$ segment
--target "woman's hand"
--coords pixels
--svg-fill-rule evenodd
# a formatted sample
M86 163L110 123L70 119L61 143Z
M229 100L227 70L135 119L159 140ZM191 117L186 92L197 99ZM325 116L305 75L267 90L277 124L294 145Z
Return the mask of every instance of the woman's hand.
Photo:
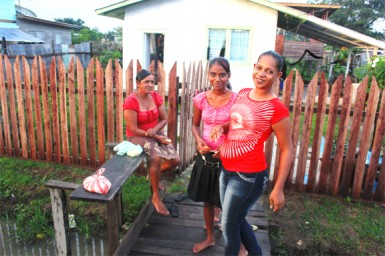
M153 129L151 128L147 130L145 136L148 137L152 137L156 135L156 131Z
M159 141L159 143L166 145L171 144L172 142L172 140L165 136L159 135L157 135L153 137L155 138L155 139Z
M221 136L224 132L224 129L222 125L216 125L218 126L214 126L210 133L210 137L212 141L217 141Z
M284 194L282 190L277 189L273 189L269 197L270 205L270 209L271 209L275 212L279 211L282 207L283 208L285 200L284 199Z
M209 153L211 149L206 144L203 140L199 140L198 142L197 140L197 149L200 154L205 154Z

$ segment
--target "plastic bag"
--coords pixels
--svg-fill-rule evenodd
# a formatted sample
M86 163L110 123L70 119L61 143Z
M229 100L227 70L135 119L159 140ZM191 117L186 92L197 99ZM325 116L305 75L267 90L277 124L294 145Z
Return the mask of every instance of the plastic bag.
M102 176L105 170L104 168L101 168L95 172L97 173L88 177L83 181L83 185L84 189L90 192L92 192L102 194L107 194L109 190L111 187L111 183L106 177Z
M141 146L140 145L136 145L130 142L126 141L123 141L117 145L113 148L114 151L118 151L117 153L118 155L122 155L126 154L131 157L133 157L137 156L141 154L143 150Z

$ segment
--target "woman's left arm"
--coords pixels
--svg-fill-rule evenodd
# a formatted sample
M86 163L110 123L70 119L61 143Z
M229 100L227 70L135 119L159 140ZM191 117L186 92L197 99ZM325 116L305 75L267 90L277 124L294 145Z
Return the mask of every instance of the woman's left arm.
M275 212L282 208L284 204L284 196L283 192L284 186L292 164L292 142L291 129L290 118L286 117L277 123L271 126L274 132L277 139L280 151L279 162L278 175L272 191L269 198L270 202L270 206L273 210Z
M163 104L159 106L158 107L159 117L159 121L157 125L151 129L150 128L147 132L147 136L149 137L152 137L156 135L158 131L162 129L166 126L167 122L167 117L165 109Z

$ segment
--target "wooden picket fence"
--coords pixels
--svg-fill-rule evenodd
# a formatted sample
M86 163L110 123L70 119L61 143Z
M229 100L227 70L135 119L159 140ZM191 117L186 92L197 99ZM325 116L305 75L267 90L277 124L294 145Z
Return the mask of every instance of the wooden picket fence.
M124 82L122 69L117 61L109 63L104 70L97 59L93 59L85 70L80 61L71 60L67 71L60 58L53 58L48 71L40 56L36 56L31 65L22 57L12 65L6 55L0 55L0 156L12 156L70 164L98 167L106 161L109 154L105 146L106 142L118 142L124 140L123 100L134 89L133 60L127 67ZM331 87L327 82L324 73L317 73L306 88L299 73L292 71L285 81L282 92L276 86L276 92L291 111L293 147L294 156L293 163L285 189L332 195L341 195L380 201L385 201L385 164L379 162L384 153L385 116L385 98L374 78L367 94L368 78L364 79L358 88L354 102L351 97L352 85L349 76L344 79L341 75ZM181 76L177 77L176 62L168 73L168 81L165 81L165 73L160 62L147 67L157 76L157 90L165 99L168 116L167 135L171 138L181 157L182 162L180 167L182 171L193 163L196 146L191 130L192 120L192 97L201 91L208 89L207 66L203 67L202 62L196 63L182 64ZM273 184L276 178L279 149L276 145L275 139L272 135L266 144L265 149ZM371 152L370 162L366 163L368 151ZM137 61L137 69L141 70L141 64Z

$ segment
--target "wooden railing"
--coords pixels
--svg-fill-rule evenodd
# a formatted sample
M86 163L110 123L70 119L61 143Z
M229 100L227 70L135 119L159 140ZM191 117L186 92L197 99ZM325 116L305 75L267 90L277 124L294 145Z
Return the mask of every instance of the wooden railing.
M123 83L123 70L116 60L113 67L111 60L104 70L97 59L93 59L85 70L79 61L71 60L67 71L61 60L53 58L48 70L40 57L34 57L31 67L23 57L17 58L13 65L5 55L0 55L0 155L12 156L81 165L100 166L108 159L108 152L104 145L109 141L120 141L124 140L123 99L134 89L133 62L129 64L126 70L126 79ZM291 112L292 132L295 156L289 177L286 184L286 189L333 195L337 194L380 201L385 200L385 164L379 165L380 157L384 157L385 111L385 99L374 78L369 90L368 79L363 80L355 93L355 97L350 97L353 90L350 78L340 76L331 87L327 82L324 73L317 73L309 84L305 87L299 72L291 72L285 81L282 92L277 86L276 92ZM191 132L192 116L192 98L197 92L208 89L207 68L198 63L182 64L181 76L177 77L176 62L168 73L168 81L165 81L165 72L159 62L155 70L153 62L148 69L156 73L158 80L157 89L165 99L168 116L167 134L173 141L181 157L181 171L192 163L195 150L195 142ZM272 136L266 144L265 149L273 184L276 177L279 150ZM366 163L369 150L371 153L370 162ZM137 62L137 69L141 69L141 65Z

